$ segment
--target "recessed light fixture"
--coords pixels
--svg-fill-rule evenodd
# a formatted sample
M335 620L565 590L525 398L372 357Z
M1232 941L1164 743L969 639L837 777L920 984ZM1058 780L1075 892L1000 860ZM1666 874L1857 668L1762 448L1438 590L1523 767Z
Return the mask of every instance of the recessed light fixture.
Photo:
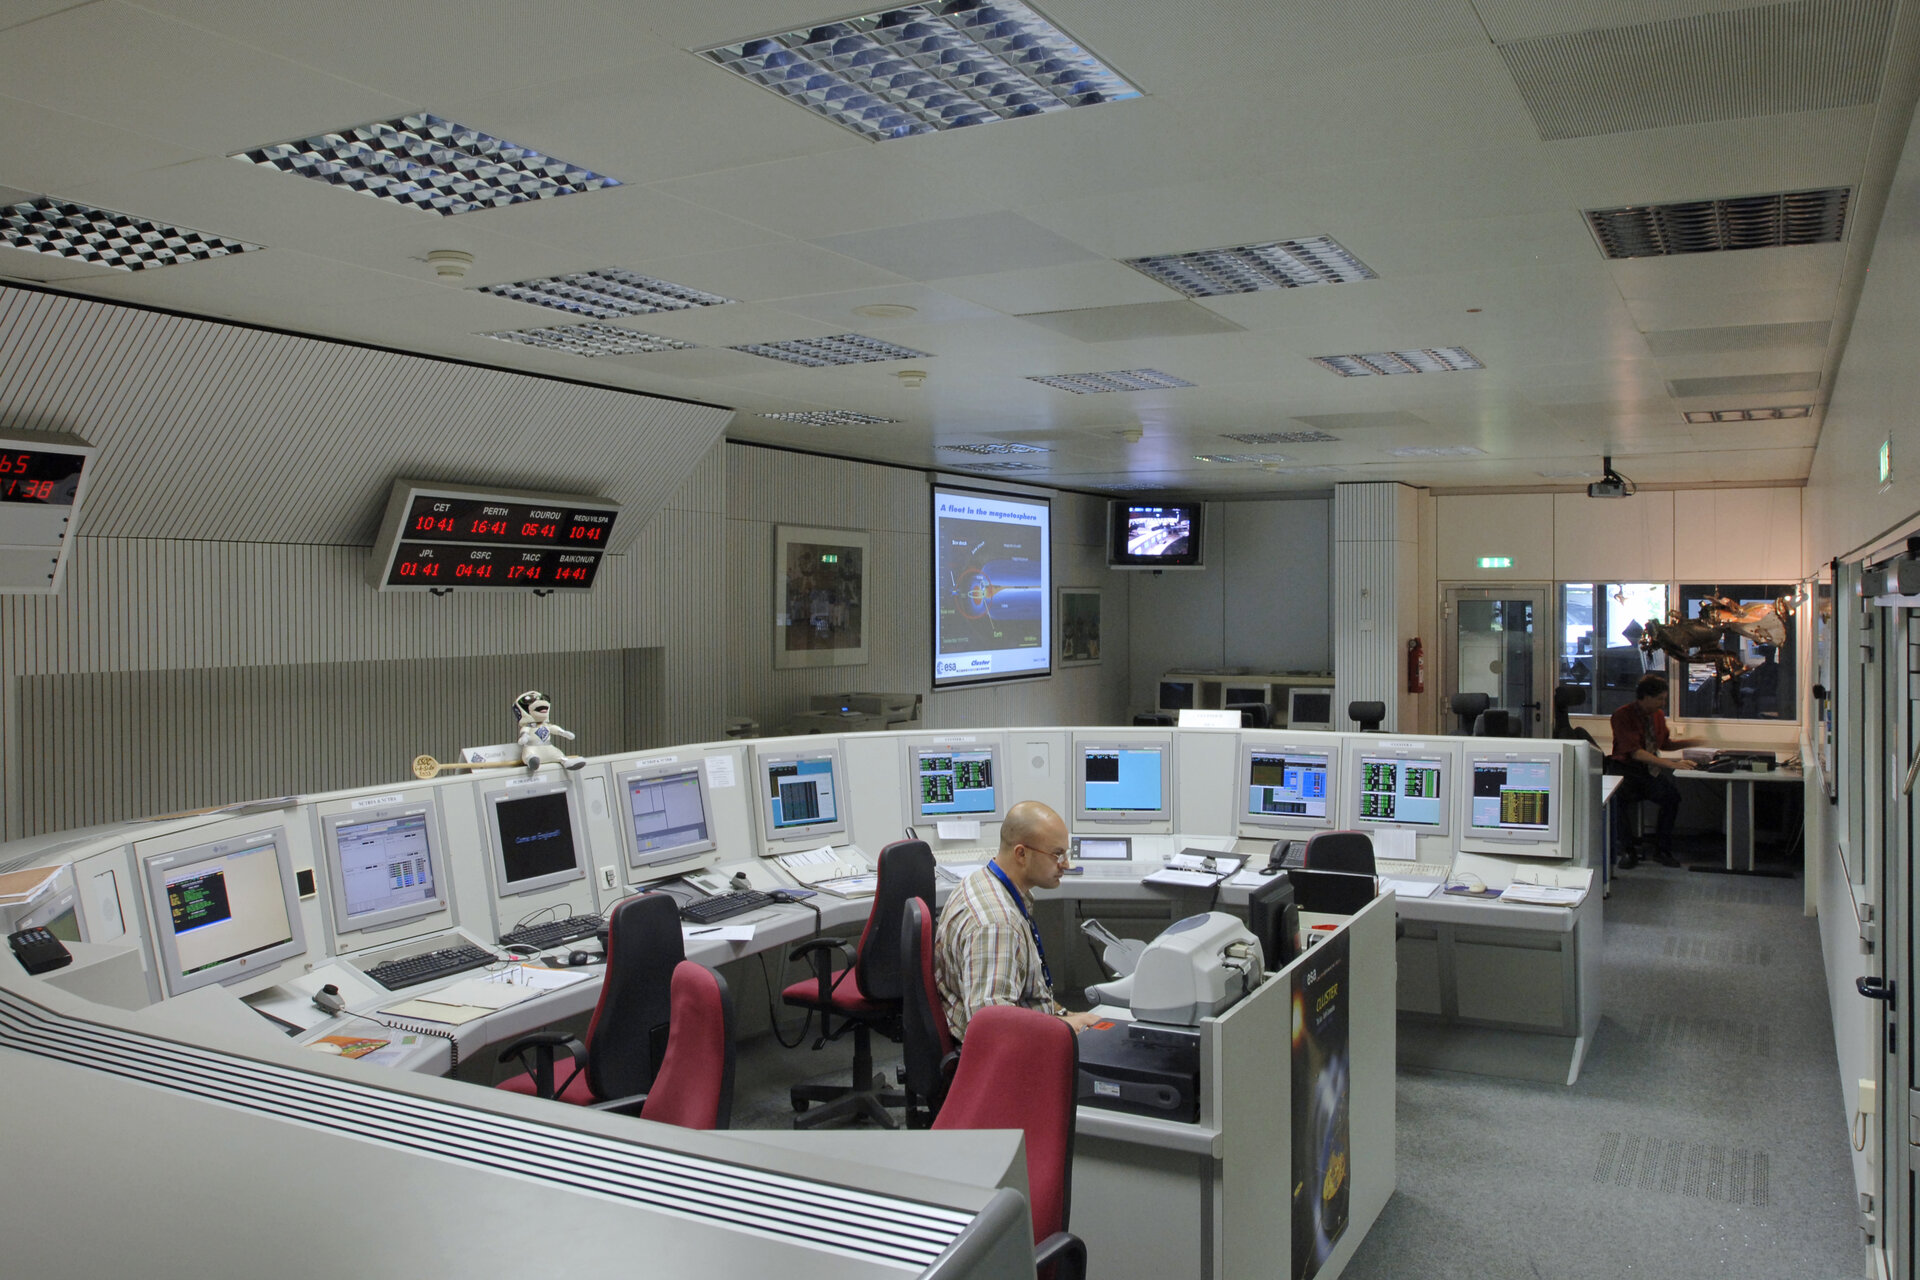
M696 344L609 325L588 324L484 333L480 336L590 357L696 349Z
M1585 211L1585 216L1605 258L1620 259L1838 242L1844 239L1850 189L1842 187L1732 198L1625 207Z
M516 282L481 286L478 291L598 319L649 314L732 303L733 299L666 282L623 269L602 269Z
M1462 346L1429 349L1403 350L1374 353L1312 357L1312 362L1345 377L1443 372L1481 369L1485 366Z
M1185 388L1196 385L1153 369L1132 370L1037 376L1029 375L1028 379L1050 387L1080 394Z
M1052 452L1049 448L1018 442L982 442L976 443L944 444L936 446L938 449L984 455L1025 454Z
M850 411L821 411L791 412L758 413L758 417L770 420L818 426L861 425L884 425L897 424L902 420L862 414Z
M926 357L929 353L853 333L834 336L769 343L735 345L730 349L807 367L823 367Z
M950 2L888 9L805 29L699 50L701 56L866 138L879 141L1139 97L1141 92L1020 0Z
M1123 260L1124 264L1189 297L1204 297L1376 279L1377 274L1328 236L1315 236L1267 243Z
M1283 463L1288 460L1282 455L1276 454L1204 454L1192 456L1196 462L1223 464L1274 464Z
M955 467L970 471L987 472L1018 472L1043 470L1043 467L1030 463L1007 461L962 461L953 463Z
M1792 419L1802 419L1810 416L1813 406L1794 406L1708 411L1687 411L1684 419L1690 424L1701 424Z
M852 313L868 318L891 319L903 318L916 314L917 309L911 305L891 303L873 303L852 307Z
M1349 469L1333 465L1314 465L1312 466L1282 466L1266 468L1278 474L1293 477L1304 477L1325 476L1343 474Z
M354 126L341 131L234 153L231 157L336 185L406 206L451 215L621 185L617 180L429 114L419 114Z
M1336 442L1340 437L1316 430L1252 433L1222 433L1224 438L1247 444L1268 444Z
M257 250L262 246L138 217L126 213L43 197L0 209L0 241L13 247L132 272Z
M1436 458L1482 456L1486 451L1472 446L1457 445L1455 446L1407 446L1385 450L1390 456L1406 458Z

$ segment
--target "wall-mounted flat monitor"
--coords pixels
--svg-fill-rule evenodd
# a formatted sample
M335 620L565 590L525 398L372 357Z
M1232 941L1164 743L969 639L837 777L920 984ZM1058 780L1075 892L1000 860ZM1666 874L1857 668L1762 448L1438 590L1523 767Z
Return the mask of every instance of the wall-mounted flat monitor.
M1332 826L1339 812L1337 801L1339 760L1337 743L1312 744L1277 740L1242 743L1239 760L1239 795L1241 803L1238 820L1242 834L1272 831L1327 829Z
M824 844L845 841L847 829L846 773L838 747L820 746L756 749L754 783L759 789L763 839L769 849L780 853L802 843Z
M1329 731L1333 730L1333 690L1325 688L1293 688L1288 693L1288 727L1297 729Z
M903 745L906 753L911 820L914 825L935 824L942 820L998 822L1004 818L1007 802L999 741L974 737L956 737L946 740L908 739Z
M448 910L450 888L437 807L431 799L421 799L326 814L321 819L321 857L329 889L335 935L385 930Z
M1141 502L1114 500L1109 502L1109 569L1198 569L1203 567L1202 543L1204 506L1198 502Z
M1378 743L1350 743L1345 783L1348 794L1344 806L1348 826L1409 829L1422 836L1444 836L1450 833L1450 788L1456 755L1451 745L1382 741Z
M1076 825L1167 823L1172 821L1174 788L1173 744L1170 735L1147 738L1076 738L1074 742L1073 819Z
M306 944L287 836L283 828L275 827L174 851L151 854L143 859L143 877L155 930L156 959L169 997L214 984L233 984L266 973L285 960L306 954Z
M536 780L492 790L483 795L483 826L489 846L497 896L505 899L559 886L585 878L585 859L570 790L565 780Z
M1177 711L1196 707L1197 682L1193 680L1161 680L1158 686L1158 709L1162 711Z
M701 869L720 861L706 770L701 758L651 762L615 772L616 818L626 853L627 866L637 880L653 880Z
M1565 797L1560 785L1562 760L1560 751L1496 751L1472 744L1464 748L1460 787L1463 816L1461 847L1467 851L1526 856L1562 857L1560 841Z

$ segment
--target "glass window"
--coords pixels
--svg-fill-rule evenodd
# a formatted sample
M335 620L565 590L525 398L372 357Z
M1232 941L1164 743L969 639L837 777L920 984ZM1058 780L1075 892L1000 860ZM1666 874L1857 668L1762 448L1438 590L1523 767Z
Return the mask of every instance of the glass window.
M1561 647L1558 682L1586 690L1583 701L1569 709L1571 714L1608 714L1633 699L1633 688L1646 673L1666 670L1666 659L1657 651L1649 657L1637 645L1648 624L1665 620L1668 607L1668 586L1660 583L1562 584L1561 591Z
M1688 662L1683 687L1675 690L1675 718L1755 719L1794 720L1797 703L1795 678L1797 655L1794 621L1775 602L1795 595L1795 584L1684 584L1679 588L1681 616L1720 625L1711 642L1729 657L1723 662Z

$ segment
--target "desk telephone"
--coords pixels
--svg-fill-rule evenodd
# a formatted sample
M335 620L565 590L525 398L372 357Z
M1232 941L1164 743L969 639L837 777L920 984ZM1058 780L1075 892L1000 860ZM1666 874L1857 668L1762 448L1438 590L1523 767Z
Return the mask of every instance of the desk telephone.
M1284 869L1295 869L1304 867L1305 841L1282 840L1274 843L1267 863L1261 873L1267 875L1277 874Z

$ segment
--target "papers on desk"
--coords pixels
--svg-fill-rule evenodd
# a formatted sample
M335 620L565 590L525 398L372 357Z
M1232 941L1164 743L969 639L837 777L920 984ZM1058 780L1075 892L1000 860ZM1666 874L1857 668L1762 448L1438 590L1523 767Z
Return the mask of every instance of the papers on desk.
M877 873L864 872L859 874L847 875L813 882L813 888L846 898L869 897L877 893Z
M755 924L698 925L687 922L682 922L683 940L738 942L751 942L755 935Z
M1243 867L1246 859L1226 855L1211 857L1182 853L1171 856L1164 867L1142 878L1143 884L1171 887L1211 888L1227 880Z
M1227 883L1230 887L1249 888L1258 888L1285 874L1284 869L1268 874L1259 870L1245 869L1231 876Z
M1499 901L1535 905L1572 906L1577 905L1585 895L1586 889L1527 884L1515 882L1500 892Z
M555 989L588 979L591 975L515 966L483 977L468 978L380 1010L382 1014L458 1026Z
M575 969L556 969L530 964L522 964L489 973L477 981L522 987L536 993L562 989L591 979L594 975Z
M871 871L859 857L843 858L835 848L829 845L813 850L778 855L777 861L793 878L803 884L815 887L830 887L822 882L869 875Z
M1383 892L1392 892L1396 897L1425 898L1433 896L1441 887L1440 882L1428 880L1412 880L1382 876L1380 883Z

